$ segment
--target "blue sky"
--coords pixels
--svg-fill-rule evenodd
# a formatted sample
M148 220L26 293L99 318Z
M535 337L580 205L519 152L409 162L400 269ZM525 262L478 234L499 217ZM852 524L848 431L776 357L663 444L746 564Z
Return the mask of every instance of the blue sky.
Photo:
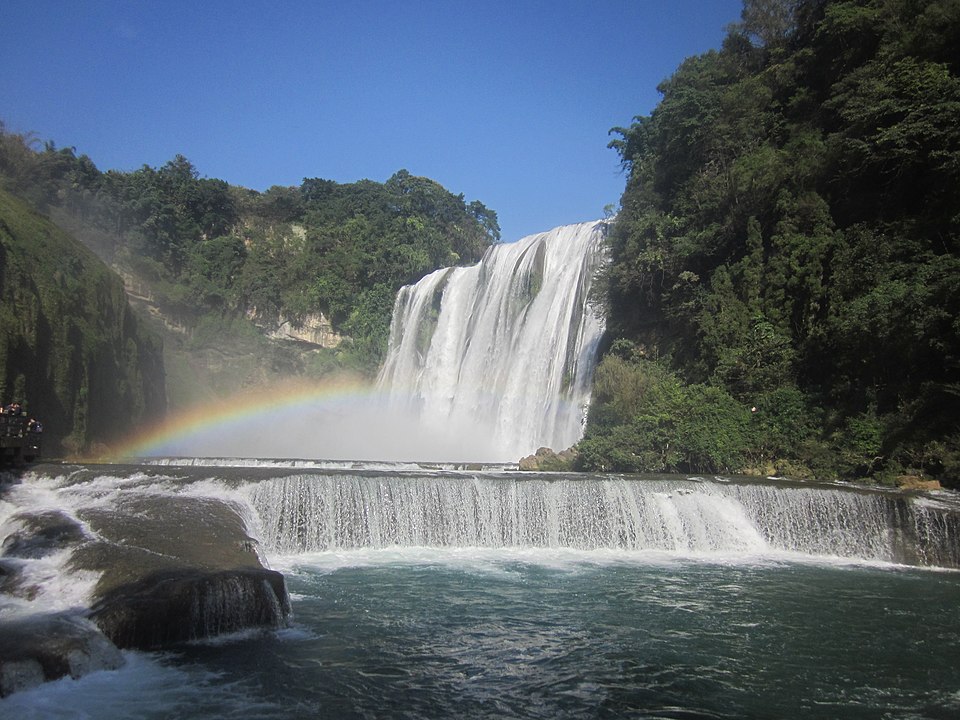
M656 87L685 57L719 47L727 24L739 20L741 0L636 0L475 2L387 0L339 0L335 2L181 0L5 0L0 15L0 116L9 131L28 132L89 155L101 170L159 166L181 152L203 175L262 191L272 185L298 185L304 177L384 181L398 169L433 178L468 201L477 199L498 212L504 240L602 216L604 205L618 202L625 183L615 151L606 148L610 127L628 125L634 116L649 114L659 99Z

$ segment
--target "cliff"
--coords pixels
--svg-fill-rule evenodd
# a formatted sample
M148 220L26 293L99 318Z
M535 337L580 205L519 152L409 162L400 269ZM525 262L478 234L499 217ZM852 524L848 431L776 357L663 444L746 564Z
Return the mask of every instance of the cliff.
M108 443L136 424L163 414L166 405L162 353L159 341L147 331L128 304L121 280L92 252L10 194L0 191L0 402L20 401L29 413L43 420L45 428L45 455L84 452L99 443Z

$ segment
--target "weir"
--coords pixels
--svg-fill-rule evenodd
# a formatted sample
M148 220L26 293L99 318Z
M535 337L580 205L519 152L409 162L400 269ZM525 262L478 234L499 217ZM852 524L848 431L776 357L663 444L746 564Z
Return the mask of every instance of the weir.
M281 477L251 485L246 490L259 522L258 534L268 552L287 555L305 552L387 547L494 548L528 548L667 552L677 554L755 555L786 554L960 568L960 520L955 510L899 493L859 492L833 488L668 478L628 479L602 476L518 477L511 475L406 475L327 473Z
M563 227L490 248L477 266L439 270L398 292L391 325L388 355L377 381L392 410L412 417L422 432L440 437L458 436L462 460L514 460L543 446L563 450L580 440L590 392L590 384L603 324L588 303L592 277L601 256L601 243L607 224L597 221Z

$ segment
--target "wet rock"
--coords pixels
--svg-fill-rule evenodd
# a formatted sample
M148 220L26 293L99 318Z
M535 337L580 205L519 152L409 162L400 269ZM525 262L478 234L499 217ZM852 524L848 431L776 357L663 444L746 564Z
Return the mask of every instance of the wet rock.
M5 536L0 547L0 555L7 557L26 558L32 559L41 558L82 542L86 539L86 534L80 524L74 519L59 511L44 511L36 513L21 512L12 516L5 525Z
M277 627L285 623L290 607L283 575L265 568L257 553L257 542L248 535L239 510L226 501L211 498L139 494L119 499L113 508L83 511L82 518L101 538L76 550L70 564L75 569L102 573L93 594L92 619L119 647L148 649L253 627Z
M67 677L78 678L95 671L120 668L125 662L120 651L88 620L69 614L53 614L3 621L0 625L0 697L41 684L42 682Z
M240 569L231 571L209 572L184 570L151 575L137 582L111 589L93 608L92 619L118 647L149 650L187 641L229 633L252 627L278 627L284 623L289 608L283 575L271 570Z

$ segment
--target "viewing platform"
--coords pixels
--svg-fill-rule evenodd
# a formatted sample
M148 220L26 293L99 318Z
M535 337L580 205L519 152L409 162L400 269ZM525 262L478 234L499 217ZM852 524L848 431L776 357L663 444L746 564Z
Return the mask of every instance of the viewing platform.
M5 413L0 413L0 466L14 465L32 462L40 456L42 435L39 424L27 417L26 413L11 414Z

